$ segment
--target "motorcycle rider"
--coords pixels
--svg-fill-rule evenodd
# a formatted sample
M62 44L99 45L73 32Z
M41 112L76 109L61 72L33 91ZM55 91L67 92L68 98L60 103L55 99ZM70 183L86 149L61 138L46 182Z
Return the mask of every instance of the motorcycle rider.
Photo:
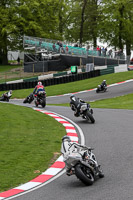
M9 97L13 96L12 95L12 90L7 91L9 92L3 93Z
M88 157L88 148L91 152L92 148L91 147L87 147L84 145L79 144L74 142L71 142L70 136L65 135L62 139L61 152L63 154L64 162L67 159L68 155L74 152L81 152L79 153L83 155L82 156ZM100 165L98 165L98 163L94 154L93 153L93 158L95 161L97 170L99 174L99 177L103 178L104 176L103 172L102 171L101 169L100 171ZM72 173L71 169L70 171L71 168L72 167L67 165L66 168L66 173L69 177ZM85 149L86 151L86 152L84 151Z
M70 97L70 106L73 111L75 111L74 114L77 118L80 114L80 110L81 106L85 103L86 105L86 102L85 101L81 99L76 97L72 94ZM89 107L90 107L90 106L88 103Z
M12 95L12 90L8 90L10 91L4 93L3 95L2 93L2 97L0 99L2 101L6 100L9 101L9 100Z
M101 82L101 87L102 91L106 86L107 88L107 85L106 80L103 80L102 84Z
M37 85L36 85L34 89L33 94L38 95L36 94L40 91L44 91L45 93L45 89L43 85L42 86L42 82L39 81Z

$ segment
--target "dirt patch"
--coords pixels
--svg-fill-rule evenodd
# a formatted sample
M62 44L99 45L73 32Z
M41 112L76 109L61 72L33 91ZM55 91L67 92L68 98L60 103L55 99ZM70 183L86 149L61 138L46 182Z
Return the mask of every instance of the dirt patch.
M21 79L28 78L36 76L51 74L58 73L55 71L51 71L42 73L42 72L35 73L25 72L24 73L24 68L23 66L19 66L21 67L14 68L9 71L0 73L0 80L4 80L2 81L5 82L9 80L16 79Z
M54 152L53 158L51 160L49 164L49 167L54 163L61 154L62 153L56 152Z

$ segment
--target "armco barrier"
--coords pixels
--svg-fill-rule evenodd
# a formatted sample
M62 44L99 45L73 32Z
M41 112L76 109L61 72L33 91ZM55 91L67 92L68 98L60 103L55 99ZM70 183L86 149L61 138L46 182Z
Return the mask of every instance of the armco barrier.
M41 80L42 84L46 87L47 86L59 84L65 83L72 82L80 80L87 79L93 77L100 76L100 70L96 70L94 71L88 72L77 74L73 74L72 76L72 74L60 77L48 78L50 79ZM37 84L38 81L36 80L32 81L24 81L20 83L4 84L0 84L0 91L13 90L23 89L34 88Z
M60 73L53 74L53 77L64 76L62 75L67 75L67 72L58 72Z

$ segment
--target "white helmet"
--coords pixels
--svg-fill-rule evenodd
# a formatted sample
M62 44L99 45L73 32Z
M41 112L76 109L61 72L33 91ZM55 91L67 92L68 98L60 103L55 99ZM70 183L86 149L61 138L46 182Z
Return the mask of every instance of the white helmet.
M42 82L38 82L38 85L42 85Z
M106 80L102 80L105 82L106 82Z

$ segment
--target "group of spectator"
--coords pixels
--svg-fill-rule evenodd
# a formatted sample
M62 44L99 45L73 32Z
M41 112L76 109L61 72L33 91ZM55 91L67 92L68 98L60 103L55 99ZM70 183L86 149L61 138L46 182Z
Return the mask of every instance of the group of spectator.
M55 45L55 43L53 43L53 50L56 52L58 52L61 53L59 52L64 53L68 53L68 49L69 50L67 45L65 46L63 46L62 42L58 41Z
M98 46L97 45L96 51L97 49L98 56L102 56L101 55L105 57L106 57L107 51L107 46L106 48Z
M97 55L100 56L106 57L107 56L111 58L114 58L112 57L117 58L123 56L123 51L121 49L118 51L114 51L111 49L108 50L107 47L101 46L97 46L96 49L92 49L96 51L97 51ZM68 54L69 53L69 49L67 45L64 46L62 42L60 41L59 41L55 44L54 42L53 45L53 50L56 52ZM89 43L86 48L86 51L89 51L90 49ZM76 43L72 46L77 47L81 46L77 44L79 43Z

